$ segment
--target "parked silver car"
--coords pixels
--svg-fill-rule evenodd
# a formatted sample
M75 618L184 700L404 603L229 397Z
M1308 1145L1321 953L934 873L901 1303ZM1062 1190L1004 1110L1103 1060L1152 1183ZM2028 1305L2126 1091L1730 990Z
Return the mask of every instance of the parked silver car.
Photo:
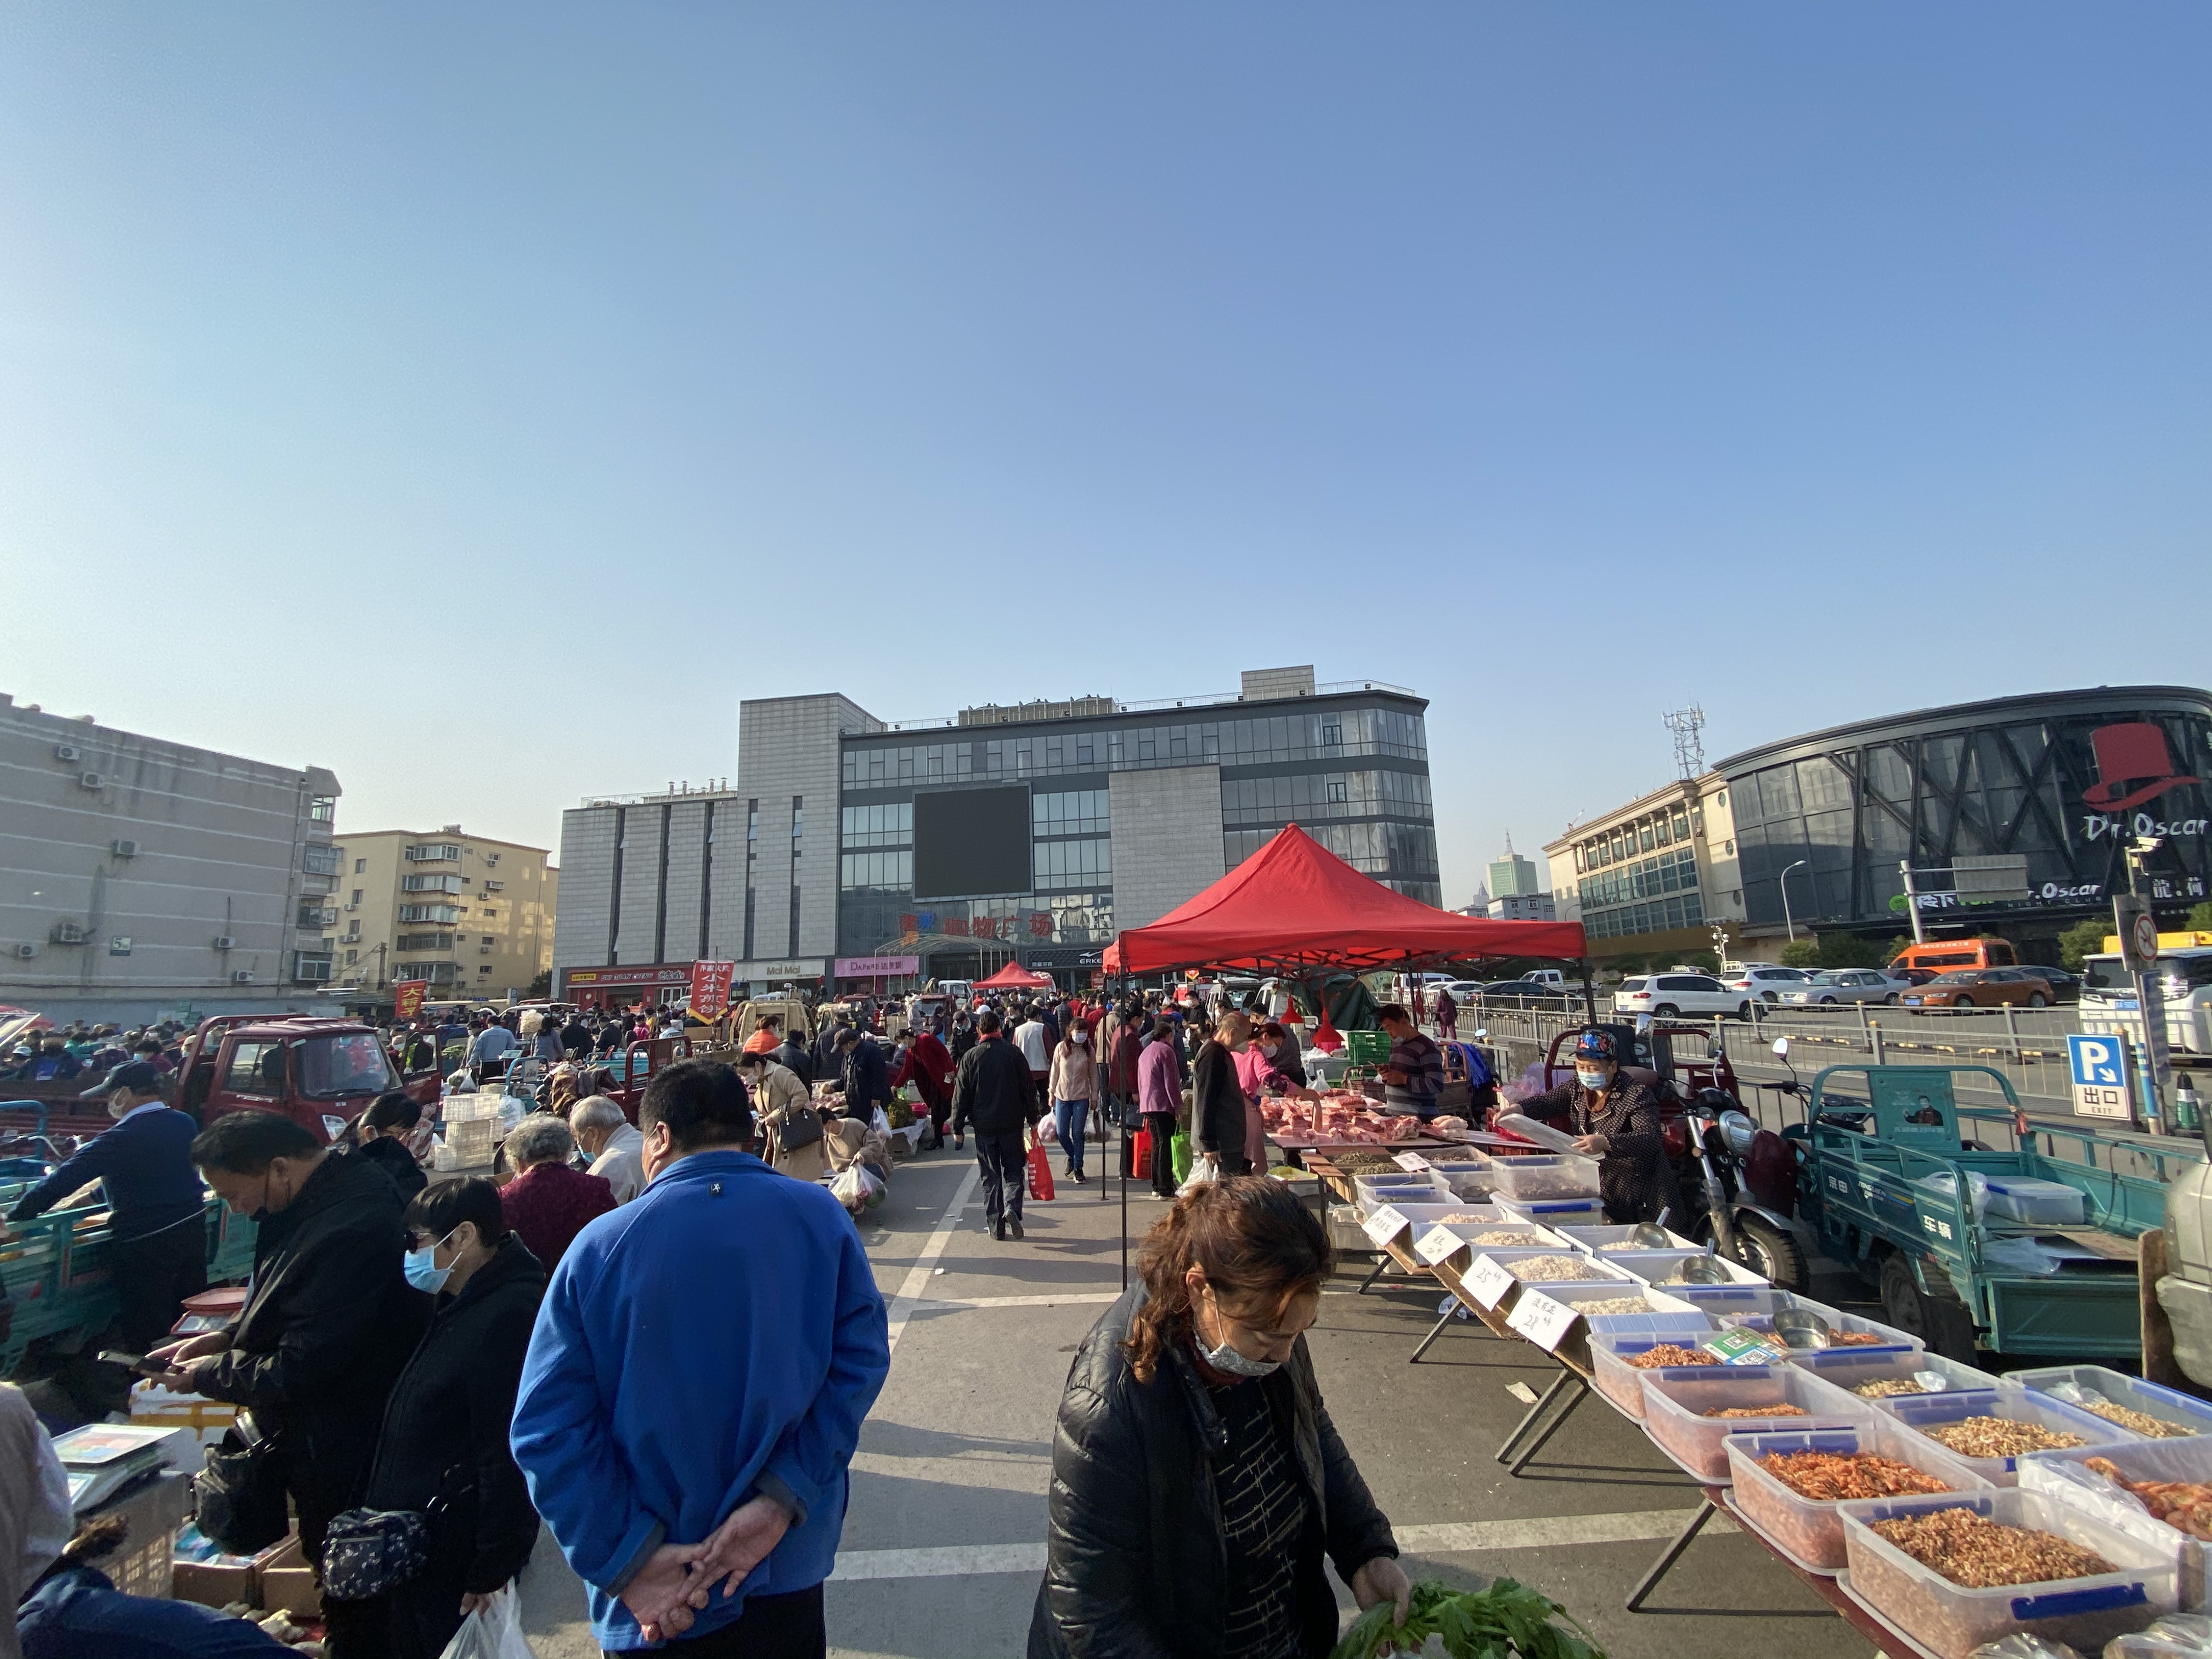
M1804 985L1784 993L1782 1000L1788 1005L1833 1005L1849 1003L1899 1004L1902 994L1912 988L1910 981L1875 969L1826 969L1814 973Z

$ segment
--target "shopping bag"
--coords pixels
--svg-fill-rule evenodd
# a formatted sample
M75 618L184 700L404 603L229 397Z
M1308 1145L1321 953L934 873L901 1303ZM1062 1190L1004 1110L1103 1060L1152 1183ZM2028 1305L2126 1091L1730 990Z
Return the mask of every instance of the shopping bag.
M1219 1179L1218 1167L1213 1154L1201 1153L1193 1160L1188 1176L1179 1186L1178 1195L1214 1182Z
M534 1659L532 1650L522 1630L515 1591L511 1584L494 1593L487 1607L467 1616L441 1655L441 1659Z
M1032 1146L1029 1153L1028 1180L1029 1197L1039 1202L1054 1200L1055 1193L1045 1147L1040 1143Z
M1170 1170L1178 1186L1188 1176L1193 1160L1193 1149L1189 1135L1185 1133L1177 1133L1172 1136L1170 1142Z
M854 1163L837 1175L830 1183L830 1193L852 1213L857 1216L864 1209L881 1201L884 1190L884 1182L863 1164Z
M1151 1172L1152 1134L1148 1129L1138 1129L1133 1137L1132 1153L1132 1175L1134 1179L1148 1179Z

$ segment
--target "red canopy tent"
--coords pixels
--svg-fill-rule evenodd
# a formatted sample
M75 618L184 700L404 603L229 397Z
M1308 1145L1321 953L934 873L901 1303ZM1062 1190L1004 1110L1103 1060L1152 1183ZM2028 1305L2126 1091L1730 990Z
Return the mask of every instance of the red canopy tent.
M976 989L1046 989L1054 988L1055 982L1049 975L1028 969L1017 963L1011 963L988 977L975 982Z
M1454 915L1407 896L1359 872L1292 823L1224 878L1146 927L1123 932L1103 957L1107 974L1143 974L1194 965L1261 971L1326 965L1358 970L1498 957L1583 958L1587 948L1580 923L1492 921Z

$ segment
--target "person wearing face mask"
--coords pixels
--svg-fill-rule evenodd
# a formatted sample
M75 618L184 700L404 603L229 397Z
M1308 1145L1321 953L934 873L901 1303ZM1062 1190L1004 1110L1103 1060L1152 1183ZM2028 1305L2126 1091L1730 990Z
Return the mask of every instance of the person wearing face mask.
M1234 1177L1193 1188L1146 1237L1139 1252L1139 1279L1094 1326L1074 1358L1054 1433L1046 1571L1033 1608L1027 1659L1066 1659L1073 1653L1145 1654L1164 1659L1323 1659L1337 1640L1338 1610L1322 1565L1326 1556L1362 1608L1393 1601L1402 1623L1411 1594L1391 1529L1330 1421L1303 1334L1314 1322L1334 1256L1320 1222L1289 1188L1268 1177Z
M1260 1103L1265 1095L1276 1095L1310 1103L1318 1097L1312 1091L1290 1078L1276 1063L1288 1040L1283 1026L1270 1020L1235 1054L1237 1074L1246 1099L1246 1127L1245 1156L1256 1173L1267 1170L1266 1123Z
M1222 1018L1198 1042L1192 1060L1192 1142L1194 1154L1212 1155L1222 1176L1252 1173L1255 1166L1249 1154L1248 1101L1237 1071L1237 1053L1249 1039L1250 1027L1244 1015L1233 1012Z
M251 1293L233 1325L151 1351L173 1368L160 1380L171 1388L248 1407L256 1426L280 1446L284 1483L295 1504L302 1552L319 1570L329 1518L361 1503L387 1399L428 1317L429 1297L410 1287L402 1271L406 1244L403 1203L393 1182L368 1159L337 1155L289 1116L246 1109L221 1117L191 1142L190 1158L227 1206L258 1223ZM381 1653L384 1634L351 1603L330 1603L329 1650L334 1659Z
M1048 1098L1052 1101L1055 1135L1066 1160L1067 1177L1075 1184L1085 1184L1085 1146L1087 1119L1097 1096L1098 1067L1090 1046L1093 1031L1088 1024L1079 1019L1071 1022L1066 1037L1054 1048L1048 1074Z
M12 1225L40 1216L93 1181L100 1182L111 1213L109 1261L118 1302L116 1346L137 1354L161 1339L179 1316L184 1298L205 1289L206 1235L201 1222L206 1200L189 1151L197 1130L189 1116L166 1105L161 1076L149 1063L135 1060L114 1068L103 1083L83 1097L102 1099L115 1126L92 1139L21 1198L6 1218ZM126 1391L131 1379L116 1370L109 1379Z
M516 1394L546 1277L539 1262L504 1220L498 1188L474 1177L443 1182L416 1196L404 1216L407 1248L403 1270L410 1285L435 1298L428 1327L392 1389L362 1504L370 1510L423 1512L429 1526L424 1571L378 1599L392 1659L438 1659L463 1620L518 1574L534 1547L540 1522L507 1439Z
M1658 1221L1662 1209L1669 1209L1677 1224L1687 1218L1678 1184L1664 1146L1658 1097L1651 1085L1622 1076L1613 1032L1595 1029L1582 1031L1574 1050L1575 1081L1525 1100L1516 1109L1534 1119L1559 1121L1574 1136L1577 1151L1600 1159L1600 1183L1607 1219L1615 1225Z

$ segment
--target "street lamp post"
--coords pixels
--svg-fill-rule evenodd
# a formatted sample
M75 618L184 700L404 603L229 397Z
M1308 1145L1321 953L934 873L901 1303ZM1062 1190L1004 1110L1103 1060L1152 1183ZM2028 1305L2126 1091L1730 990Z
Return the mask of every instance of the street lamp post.
M1787 866L1782 873L1780 881L1782 899L1785 914L1785 921L1789 941L1794 943L1795 939L1794 922L1791 915L1787 890L1787 881L1789 874L1796 868L1809 866L1809 860L1800 860Z

